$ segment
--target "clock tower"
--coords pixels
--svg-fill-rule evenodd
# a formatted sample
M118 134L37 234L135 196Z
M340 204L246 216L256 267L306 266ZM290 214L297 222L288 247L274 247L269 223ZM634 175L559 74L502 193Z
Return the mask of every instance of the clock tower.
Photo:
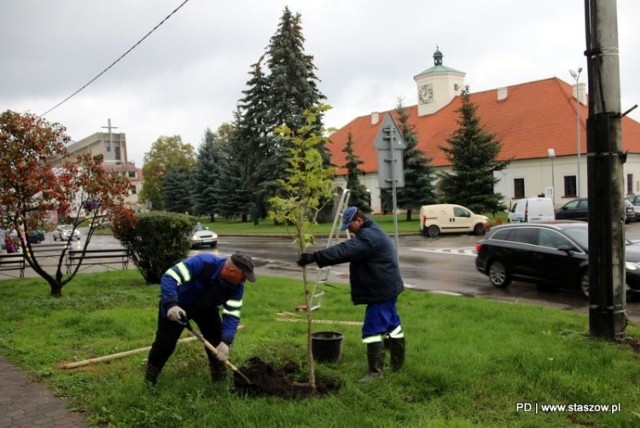
M465 88L464 81L465 73L443 65L443 55L437 48L433 55L434 66L420 73L414 77L417 87L418 97L418 115L422 116L434 113L446 105Z

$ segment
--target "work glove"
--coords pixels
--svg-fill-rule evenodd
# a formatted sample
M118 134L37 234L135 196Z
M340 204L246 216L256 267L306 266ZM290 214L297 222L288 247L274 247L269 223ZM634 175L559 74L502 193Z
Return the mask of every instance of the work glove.
M229 355L229 347L226 343L221 341L217 347L216 348L217 354L217 358L221 361L223 362L227 360Z
M304 266L314 262L316 261L316 257L314 253L302 253L296 263L300 266Z
M187 317L186 313L181 307L177 306L173 306L168 310L167 315L168 319L172 321L181 322L182 322L186 321Z

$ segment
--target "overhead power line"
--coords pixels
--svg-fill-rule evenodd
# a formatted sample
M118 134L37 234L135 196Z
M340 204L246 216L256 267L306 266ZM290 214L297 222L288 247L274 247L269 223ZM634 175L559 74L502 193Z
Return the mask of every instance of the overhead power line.
M127 55L140 44L157 29L169 19L173 15L190 0L184 0L183 2L149 32L111 64L79 89L57 104L45 112L40 115L41 117L49 113L63 104L82 91L99 78Z

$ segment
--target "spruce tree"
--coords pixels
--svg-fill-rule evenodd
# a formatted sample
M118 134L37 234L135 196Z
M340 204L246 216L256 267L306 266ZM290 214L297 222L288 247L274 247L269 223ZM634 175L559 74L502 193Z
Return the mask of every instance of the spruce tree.
M165 202L165 210L169 212L183 213L187 213L191 214L193 212L192 205L192 199L191 195L192 183L190 172L183 170L171 170L164 178L162 182L163 198Z
M269 69L268 83L269 95L269 122L275 127L285 125L294 132L306 123L304 112L316 105L325 98L317 88L318 79L315 74L315 67L313 63L313 57L304 53L304 37L302 33L301 17L300 13L293 15L286 6L276 32L271 38L268 48L267 64ZM316 131L322 128L322 112L321 112L314 127ZM319 148L324 151L324 144Z
M217 201L217 208L220 215L226 218L241 216L243 222L246 221L251 208L247 203L251 196L241 176L242 161L234 155L227 153L220 161L220 169L225 172L219 175L215 185L215 190L220 196Z
M354 154L352 136L351 132L348 132L347 141L345 147L342 151L346 154L346 163L343 167L347 169L346 186L350 191L349 205L356 206L365 212L371 212L371 205L370 194L367 189L359 180L358 176L365 173L357 167L364 163Z
M218 194L216 190L216 182L220 174L220 159L222 155L221 141L219 140L218 135L207 128L201 145L198 150L196 165L193 174L193 191L192 193L194 214L199 216L204 215L208 215L211 221L215 221L215 215L217 211L218 198Z
M499 181L493 173L506 167L511 161L500 161L496 159L501 149L501 144L493 134L484 131L477 115L477 105L471 102L468 88L461 93L462 104L456 112L460 114L457 122L460 126L447 141L449 145L439 147L445 154L451 165L452 171L441 173L441 188L446 202L460 204L478 213L489 212L495 213L506 209L501 202L502 195L494 192L494 185Z
M227 205L245 206L245 210L241 213L244 222L248 213L254 224L258 224L259 220L267 216L267 189L276 185L273 173L277 161L275 154L274 143L275 139L272 134L273 125L268 122L268 113L270 109L269 92L269 82L263 70L263 56L252 67L250 74L251 78L247 83L248 89L243 91L244 97L240 100L238 112L236 113L235 132L231 142L231 149L229 153L228 162L237 163L234 167L238 174L242 185L242 196L235 194L230 197L236 201Z
M251 77L247 84L248 88L243 91L244 98L240 99L236 132L229 162L238 161L242 164L233 166L240 175L243 186L241 193L246 196L245 207L249 207L254 224L267 216L269 198L277 194L282 189L277 180L284 178L288 155L287 148L288 142L278 137L274 132L276 128L285 125L296 134L299 127L305 125L305 111L317 105L325 98L317 88L318 79L315 74L315 69L312 56L305 54L300 14L292 14L286 6L276 32L271 38L265 54L257 63L252 66ZM317 121L313 127L316 131L322 128L322 117L324 113L319 111ZM322 141L321 152L326 166L329 162L329 155ZM239 198L236 193L232 198ZM226 206L234 205L226 202Z
M286 6L276 32L271 38L267 51L266 61L269 71L267 78L269 107L266 111L266 121L270 126L270 132L280 126L287 126L295 135L299 128L305 124L305 112L325 99L317 87L318 79L315 74L315 67L312 56L305 54L304 49L304 37L302 31L301 18L300 14L292 14ZM275 138L270 141L272 147L270 163L272 180L267 181L268 185L273 185L275 180L282 179L286 174L284 170L287 164L289 142ZM316 122L313 126L315 133L322 129L324 112L319 112ZM325 165L329 164L329 155L322 141L319 149ZM277 191L281 186L271 186L270 193Z
M400 132L406 144L403 154L404 180L404 187L397 189L397 206L406 210L406 221L411 221L412 210L419 210L421 206L435 203L436 200L433 183L435 176L435 170L431 163L431 159L426 156L417 146L418 140L415 130L415 126L409 123L409 117L406 109L400 99L396 107L396 112L398 116L398 124Z

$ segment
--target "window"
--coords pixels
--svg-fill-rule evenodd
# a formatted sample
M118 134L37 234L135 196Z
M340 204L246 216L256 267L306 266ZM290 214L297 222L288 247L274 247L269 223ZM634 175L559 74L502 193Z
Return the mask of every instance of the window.
M130 186L130 194L133 195L137 193L136 186Z
M564 237L555 231L544 229L539 230L539 245L541 246L558 249L560 246L565 245L571 247L573 247L569 241Z
M564 179L564 197L576 197L577 195L576 188L576 176L565 176Z
M135 178L136 172L134 171L128 171L128 177L131 178Z
M633 194L633 174L627 174L626 185L626 190L627 194Z
M525 187L524 178L515 178L514 181L514 199L518 199L526 197L525 196Z
M458 207L453 207L454 215L456 217L463 217L470 218L471 216L471 214L466 210L462 208Z
M528 244L537 245L538 243L538 228L530 228L519 228L515 230L513 241L519 242L524 244Z

